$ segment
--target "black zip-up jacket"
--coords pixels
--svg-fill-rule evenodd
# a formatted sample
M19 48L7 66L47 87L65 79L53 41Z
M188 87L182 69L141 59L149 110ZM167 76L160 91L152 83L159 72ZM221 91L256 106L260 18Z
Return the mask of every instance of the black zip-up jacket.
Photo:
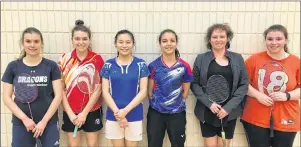
M225 56L229 59L229 63L231 66L233 77L233 82L231 94L232 98L222 107L229 113L228 121L240 117L242 110L242 103L244 100L246 94L247 96L248 86L248 76L246 68L243 57L239 54L226 50ZM194 79L191 83L190 87L197 100L195 107L194 112L197 118L202 122L204 122L204 117L205 107L211 108L210 107L212 103L207 97L205 92L205 88L207 81L207 75L208 69L210 64L215 58L212 51L208 51L208 52L198 55L195 60L193 68L193 73Z

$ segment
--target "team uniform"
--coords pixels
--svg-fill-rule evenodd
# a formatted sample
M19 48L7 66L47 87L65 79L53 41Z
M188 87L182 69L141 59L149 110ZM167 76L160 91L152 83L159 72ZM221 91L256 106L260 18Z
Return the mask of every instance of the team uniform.
M100 71L104 63L102 58L100 55L93 52L89 50L87 56L82 61L78 59L75 48L72 52L68 53L62 55L60 60L59 60L58 64L62 73L62 80L64 81L66 89L66 95L70 106L72 110L75 114L79 114L82 110L87 104L89 100L89 94L85 94L80 91L76 84L77 77L81 70L86 67L92 65L98 71ZM81 128L78 128L78 130L83 130L86 132L95 132L99 130L103 127L102 120L102 114L101 103L98 99L88 114L86 120L84 124ZM63 115L63 121L62 130L66 132L73 132L75 126L70 120L66 112L64 110Z
M22 59L20 59L10 62L7 67L2 78L2 81L13 85L18 84L14 82L22 82L22 80L14 80L19 78L21 73L25 73L39 80L32 80L38 89L38 93L37 97L34 101L30 103L30 107L33 115L33 120L36 124L40 122L46 113L54 97L54 93L52 85L52 81L58 80L61 76L60 71L56 63L53 61L43 58L41 62L36 66L29 66L25 65ZM12 147L34 147L36 143L35 139L33 137L33 133L27 131L22 121L13 115L12 118L13 127L12 130ZM58 147L59 145L58 115L57 111L51 118L48 122L46 126L42 136L40 137L42 145L45 147ZM19 102L16 98L14 101L21 110L31 119L30 110L28 104Z
M182 84L190 82L193 80L192 72L190 67L188 63L183 60L179 58L177 62L173 66L169 67L164 63L162 57L157 58L157 59L150 63L149 67L150 73L151 71L150 79L154 80L154 84L153 95L149 99L150 105L147 116L147 124L148 146L151 147L157 147L162 146L163 140L165 134L165 130L167 130L172 146L176 146L180 147L184 146L185 139L186 113L186 105L185 100L182 94L183 90Z
M139 92L140 79L144 77L149 77L149 71L145 61L137 57L133 57L131 63L127 65L119 65L117 62L117 58L113 58L108 60L104 65L100 73L102 77L109 80L110 86L110 93L115 103L119 109L125 108L133 99ZM106 113L106 128L110 128L106 130L106 138L111 139L120 139L124 138L130 141L138 141L142 140L142 129L143 111L143 107L142 103L141 103L129 112L126 116L126 118L129 122L129 126L124 129L120 128L112 110L108 106Z
M299 101L296 100L284 101L283 102L275 101L273 105L273 110L272 114L274 118L274 137L272 140L269 136L270 120L270 107L266 106L262 104L255 98L249 97L248 95L241 120L242 119L248 140L250 145L255 147L268 146L272 145L274 147L281 146L285 146L287 147L292 146L296 133L296 132L300 131L300 108ZM281 60L275 60L283 66L283 72L275 71L269 71L269 69L264 69L266 70L265 75L259 75L263 72L259 72L265 63L276 59L272 59L266 52L260 52L252 56L245 61L249 75L249 81L252 86L253 87L261 92L263 92L268 96L271 92L265 90L260 82L259 76L267 77L268 81L264 81L263 85L264 84L274 83L279 79L274 77L282 76L283 79L285 75L285 84L281 88L280 92L288 92L300 87L300 59L294 55L290 55L286 58Z

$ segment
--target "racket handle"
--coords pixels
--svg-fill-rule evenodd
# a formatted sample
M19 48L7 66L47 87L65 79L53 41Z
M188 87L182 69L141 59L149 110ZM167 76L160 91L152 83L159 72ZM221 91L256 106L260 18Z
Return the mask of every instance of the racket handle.
M40 139L38 138L34 139L36 140L37 147L42 147L42 144Z
M76 137L78 129L78 127L76 125L73 132L73 137Z
M271 116L270 121L270 137L274 137L274 125L273 116Z
M222 140L223 144L223 147L226 147L226 143L225 132L223 131L221 131Z

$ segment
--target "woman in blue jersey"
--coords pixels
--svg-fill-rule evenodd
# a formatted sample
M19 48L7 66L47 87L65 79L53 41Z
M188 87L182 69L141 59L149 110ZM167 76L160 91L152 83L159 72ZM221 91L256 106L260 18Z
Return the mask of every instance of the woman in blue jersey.
M114 147L134 147L138 145L138 141L142 141L142 133L143 107L141 102L145 97L147 93L147 78L150 74L145 61L132 55L132 51L135 44L135 40L133 35L130 31L126 30L121 30L116 34L114 43L118 51L117 57L107 60L103 67L101 71L103 96L105 101L108 106L106 116L106 138L110 139Z
M179 52L177 48L178 40L178 36L173 30L167 29L161 32L159 36L159 41L160 47L162 51L162 55L149 64L149 69L151 73L149 80L148 93L149 97L150 105L147 116L147 125L148 147L162 147L163 140L165 135L165 131L167 130L170 142L173 147L184 147L185 140L186 114L186 106L185 102L188 96L188 94L190 83L193 79L192 72L190 67L188 63L181 59Z
M3 84L3 102L11 111L13 115L12 120L13 125L12 130L12 147L36 147L36 142L35 138L39 138L43 147L59 147L59 141L58 116L57 110L62 100L62 87L60 70L56 63L41 56L41 52L44 44L42 34L37 28L29 27L24 30L20 41L22 45L22 50L20 58L9 63L2 78ZM20 90L14 86L21 84L23 80L17 80L15 79L26 78L32 78L30 81L30 85L36 85L38 90L36 99L29 104L25 103L22 103L16 99L13 99L13 92ZM33 77L26 77L21 74L27 74ZM44 79L42 80L35 80L37 79Z

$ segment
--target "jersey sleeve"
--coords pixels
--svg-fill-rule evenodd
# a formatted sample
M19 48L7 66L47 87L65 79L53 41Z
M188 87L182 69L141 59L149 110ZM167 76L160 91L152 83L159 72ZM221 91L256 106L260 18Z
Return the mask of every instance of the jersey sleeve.
M53 81L59 79L61 79L61 71L58 65L58 63L57 65L54 61L51 65L51 80Z
M95 62L96 60L95 64L96 72L97 70L99 74L100 73L104 64L104 62L101 56L99 55L98 54L95 58ZM101 79L100 77L100 83L101 81L102 77Z
M140 67L140 72L139 70L140 74L140 78L147 77L151 74L150 73L147 65L145 61L143 61L138 64Z
M148 65L148 69L150 73L149 77L150 79L154 79L155 75L155 71L154 62L153 62Z
M300 71L300 58L299 61L296 63L298 63L296 75L297 84L297 88L301 88L300 77L301 72Z
M7 67L3 75L2 80L2 81L6 83L13 84L13 80L15 76L14 69L14 67L16 63L15 62L17 61L12 61L14 62L10 62Z
M255 79L253 79L255 72L255 64L254 57L250 56L252 57L250 57L245 61L246 69L247 69L249 82L250 84L254 82L252 81Z
M194 81L193 80L193 76L192 71L190 65L186 62L184 60L180 59L180 62L184 65L185 69L184 72L185 70L184 77L183 81L184 80L183 82L185 83Z
M59 57L59 59L57 63L59 69L61 73L61 79L64 80L63 77L62 73L63 71L64 59L65 53L63 54Z
M187 64L185 67L187 68L185 68L184 81L185 83L190 82L194 81L193 80L193 76L192 71L190 65Z
M112 64L108 62L106 62L103 66L100 73L100 76L106 79L109 79L110 73L111 68Z

